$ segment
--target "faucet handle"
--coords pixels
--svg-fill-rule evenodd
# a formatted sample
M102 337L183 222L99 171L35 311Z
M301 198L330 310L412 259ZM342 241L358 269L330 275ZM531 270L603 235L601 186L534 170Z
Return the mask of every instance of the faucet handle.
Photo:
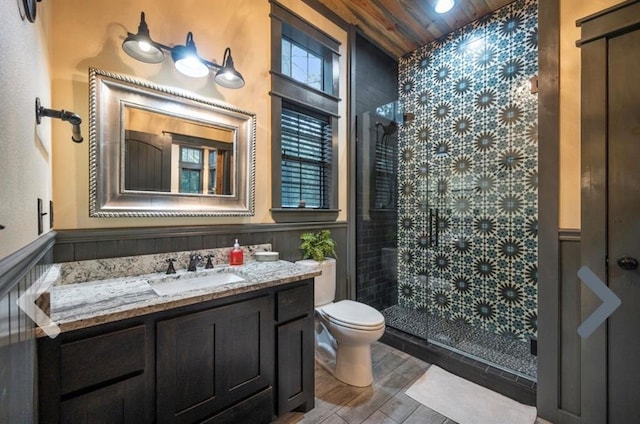
M175 274L176 272L176 271L173 264L176 260L175 258L169 258L165 260L168 264L168 267L166 273L167 274Z
M187 270L192 272L197 271L197 267L200 262L203 258L202 257L199 253L192 253L190 256L189 264Z
M205 269L209 269L213 268L212 259L213 255L210 254L205 256L207 259L206 266L205 264Z

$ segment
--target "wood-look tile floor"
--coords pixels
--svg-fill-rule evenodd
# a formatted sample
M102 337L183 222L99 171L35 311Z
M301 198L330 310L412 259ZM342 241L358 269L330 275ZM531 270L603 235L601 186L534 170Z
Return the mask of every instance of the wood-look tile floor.
M323 424L456 424L455 422L421 404L404 393L431 365L379 342L372 344L372 355L374 382L370 387L360 388L347 385L336 379L328 372L316 363L315 372L315 407L309 413L292 412L278 418L272 423L279 424L292 424L296 423ZM547 421L538 419L535 424L543 424Z

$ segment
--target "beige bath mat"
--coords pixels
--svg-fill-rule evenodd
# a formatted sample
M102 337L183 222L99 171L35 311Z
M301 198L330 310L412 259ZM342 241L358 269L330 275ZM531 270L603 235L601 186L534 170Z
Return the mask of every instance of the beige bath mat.
M433 410L461 424L534 424L537 413L534 407L524 405L502 395L454 375L436 366L432 365L406 392L407 395Z

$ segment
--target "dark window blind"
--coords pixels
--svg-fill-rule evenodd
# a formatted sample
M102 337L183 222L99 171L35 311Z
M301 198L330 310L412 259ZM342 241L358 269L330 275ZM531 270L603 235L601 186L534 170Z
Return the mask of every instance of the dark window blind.
M329 117L318 115L293 108L283 104L281 122L281 141L282 161L281 165L282 181L282 207L298 207L301 201L305 202L306 207L319 208L329 208L329 196L331 192L332 140L332 131Z

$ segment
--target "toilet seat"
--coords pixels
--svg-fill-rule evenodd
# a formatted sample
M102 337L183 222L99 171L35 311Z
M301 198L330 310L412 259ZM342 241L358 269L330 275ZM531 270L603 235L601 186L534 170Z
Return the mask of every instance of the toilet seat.
M349 300L343 300L338 302L328 304L318 309L329 321L336 325L362 331L375 331L379 330L385 326L384 316L377 310L365 304Z

